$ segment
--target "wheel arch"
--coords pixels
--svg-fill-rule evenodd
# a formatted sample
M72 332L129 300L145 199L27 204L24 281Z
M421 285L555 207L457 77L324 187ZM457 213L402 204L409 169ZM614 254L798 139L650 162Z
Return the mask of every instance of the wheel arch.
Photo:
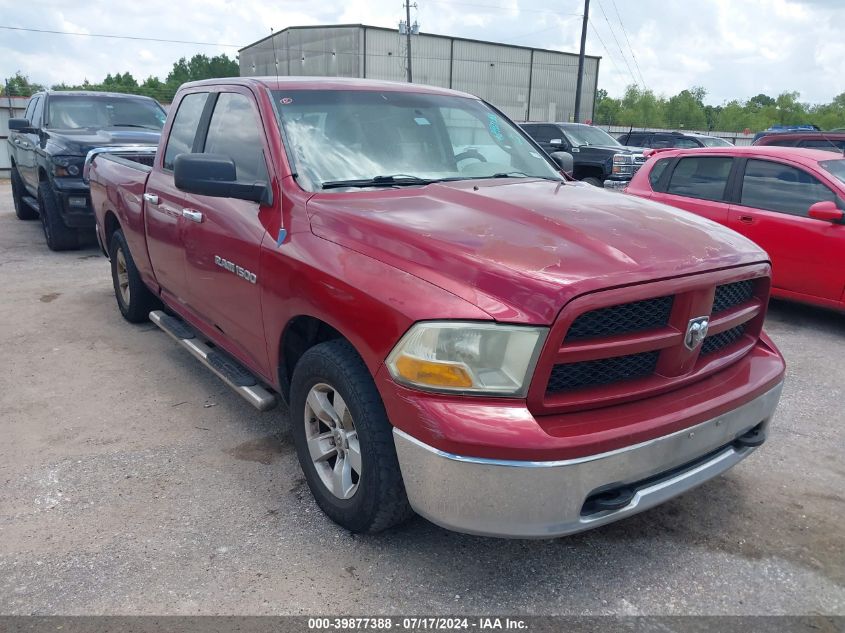
M308 314L300 314L293 317L287 322L280 335L278 345L278 365L277 369L281 395L286 402L290 402L290 388L292 375L297 363L308 350L316 345L327 341L340 339L345 340L355 347L350 339L324 320Z

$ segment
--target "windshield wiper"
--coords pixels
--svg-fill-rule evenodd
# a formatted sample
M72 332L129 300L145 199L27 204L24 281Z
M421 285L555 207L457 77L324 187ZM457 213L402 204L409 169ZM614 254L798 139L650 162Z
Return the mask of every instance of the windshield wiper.
M386 175L378 176L368 179L355 179L322 182L321 189L346 188L383 187L427 185L437 181L432 179L426 179L409 175L398 174L396 175Z
M132 127L148 129L157 130L158 128L151 126L142 125L138 124L126 123L112 123L111 127Z
M547 180L556 180L558 179L546 176L531 175L524 172L518 171L512 171L508 172L501 172L497 173L485 178L533 178Z

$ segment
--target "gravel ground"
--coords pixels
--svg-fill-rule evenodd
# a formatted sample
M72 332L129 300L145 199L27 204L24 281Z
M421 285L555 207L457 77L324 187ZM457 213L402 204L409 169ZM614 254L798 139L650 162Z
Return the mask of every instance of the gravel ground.
M107 263L93 245L78 252L50 253L37 222L18 222L13 214L9 185L0 185L0 333L3 367L0 377L0 614L374 614L378 613L559 614L845 614L844 389L845 316L780 302L772 305L767 328L788 358L789 376L769 443L731 471L690 493L636 517L588 533L550 541L495 540L450 533L420 519L380 536L353 536L328 521L313 503L296 462L285 410L259 414L152 325L132 326L121 319L113 298Z

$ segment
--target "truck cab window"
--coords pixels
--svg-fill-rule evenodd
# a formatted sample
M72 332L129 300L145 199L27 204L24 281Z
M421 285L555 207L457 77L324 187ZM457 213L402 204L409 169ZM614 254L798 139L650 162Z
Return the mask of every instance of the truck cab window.
M191 152L201 116L209 93L192 93L185 96L179 104L177 113L172 125L163 161L163 169L172 170L175 159L178 155Z
M218 98L210 123L204 149L205 153L226 155L235 162L238 180L247 182L268 181L268 174L263 152L263 133L252 107L250 99L240 93L222 93Z

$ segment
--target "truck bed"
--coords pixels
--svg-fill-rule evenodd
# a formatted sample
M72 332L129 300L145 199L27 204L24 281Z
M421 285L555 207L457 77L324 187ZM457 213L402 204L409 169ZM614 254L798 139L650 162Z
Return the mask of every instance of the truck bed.
M137 267L144 281L153 288L157 286L150 261L147 255L144 214L144 194L155 156L155 151L138 151L139 148L107 148L111 151L101 152L89 157L86 162L85 174L90 184L91 200L95 215L97 236L104 254L109 258L110 240L114 229L119 226L124 233Z

